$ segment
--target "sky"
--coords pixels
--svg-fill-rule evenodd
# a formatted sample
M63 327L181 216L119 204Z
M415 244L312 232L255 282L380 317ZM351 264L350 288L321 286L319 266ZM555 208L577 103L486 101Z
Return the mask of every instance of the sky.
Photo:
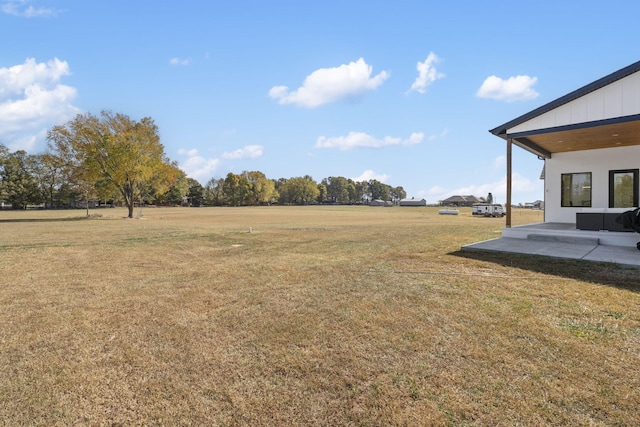
M99 114L103 110L126 114L136 121L149 116L157 123L166 155L201 184L243 171L260 171L273 180L310 175L317 181L337 175L360 181L372 179L404 188L409 198L424 198L430 204L454 195L494 196L496 203L506 202L506 142L488 131L610 73L640 60L639 2L635 0L606 2L589 0L485 1L470 0L318 1L290 0L193 0L154 2L123 0L0 0L0 144L34 154L45 152L47 131L81 113ZM543 199L542 160L514 146L513 167L513 203L524 203Z

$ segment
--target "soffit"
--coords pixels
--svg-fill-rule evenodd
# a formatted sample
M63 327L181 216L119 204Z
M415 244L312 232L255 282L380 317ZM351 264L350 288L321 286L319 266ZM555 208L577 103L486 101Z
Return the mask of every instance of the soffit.
M632 120L580 127L567 127L515 134L508 134L504 136L513 139L516 144L533 153L543 157L551 157L552 153L579 151L586 150L640 145L640 117Z

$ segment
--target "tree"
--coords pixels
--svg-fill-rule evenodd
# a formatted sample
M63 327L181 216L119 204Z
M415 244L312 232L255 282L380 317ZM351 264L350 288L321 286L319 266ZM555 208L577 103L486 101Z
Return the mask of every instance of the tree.
M327 191L327 196L330 201L336 203L344 204L349 202L349 183L347 179L341 176L339 177L332 177L326 178L321 182L326 185Z
M197 180L190 178L186 178L189 184L189 188L187 196L190 204L190 206L201 207L204 203L204 188Z
M369 189L369 183L366 181L355 182L355 193L357 198L356 203L364 202L367 203L371 199Z
M226 177L223 184L223 193L226 204L233 206L240 206L248 199L250 192L251 186L246 176L236 174L229 172Z
M390 195L392 199L396 204L401 200L405 198L406 198L406 192L401 185L397 187L394 187L390 188Z
M108 186L112 186L120 193L128 210L128 217L133 219L134 203L155 187L168 184L169 180L165 179L168 172L169 160L165 157L164 148L160 143L157 127L151 118L146 117L137 122L125 115L104 111L98 117L88 114L80 114L63 126L56 126L48 132L50 147L56 155L65 160L66 167L73 171L77 181L85 181L93 186L101 180Z
M248 172L244 171L242 175L245 176L250 184L250 189L249 204L256 205L269 204L278 197L275 189L275 183L271 180L267 179L263 172L256 171Z
M318 184L309 176L307 175L303 177L292 178L283 182L279 191L281 201L284 203L291 203L304 205L316 200L320 194L320 190L318 188Z
M25 151L21 150L12 153L2 146L0 149L0 198L12 204L13 209L26 208L28 204L41 204L44 200L44 196L38 184L36 176L39 166L39 161L37 156L27 154Z
M220 206L224 204L224 198L223 189L224 179L219 179L211 178L205 186L204 191L205 203L210 206Z
M318 186L319 193L318 197L318 201L319 203L323 203L327 201L328 196L327 195L327 187L323 180Z
M39 166L36 172L36 178L43 194L47 208L60 207L62 202L63 190L68 179L65 173L64 163L58 157L48 154L37 155Z
M390 199L390 191L391 187L388 185L373 179L368 182L369 193L372 199L378 199L386 201Z
M187 196L189 192L189 181L184 172L180 171L180 172L174 182L170 186L168 190L164 193L156 197L156 203L165 204L180 205Z

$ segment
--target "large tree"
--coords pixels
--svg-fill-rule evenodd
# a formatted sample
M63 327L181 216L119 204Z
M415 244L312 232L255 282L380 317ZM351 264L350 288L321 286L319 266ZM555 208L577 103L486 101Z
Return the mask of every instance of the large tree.
M251 184L245 175L239 175L229 172L223 182L223 193L226 204L233 206L240 206L246 203L251 193Z
M390 200L391 187L388 185L374 179L370 179L368 183L369 194L372 200L377 199L383 200L385 201Z
M211 178L206 184L204 190L205 199L205 203L210 206L219 206L223 205L224 201L223 187L224 183L224 179L219 179Z
M112 186L120 193L128 210L129 219L133 217L134 203L150 192L150 187L169 186L171 177L164 177L171 168L169 160L165 157L164 148L160 142L157 126L151 118L146 117L137 122L126 115L104 111L98 116L87 114L80 114L64 125L55 127L47 133L50 145L56 155L65 161L66 166L73 170L77 180L95 185L99 182Z
M252 205L261 205L268 204L277 199L277 193L275 189L275 183L271 180L267 179L263 172L255 171L244 171L243 174L248 180L251 186L251 191L249 197L249 203Z
M297 177L282 181L279 186L279 193L281 202L295 204L304 205L316 201L320 194L320 190L318 189L318 185L311 176L307 175L303 177Z
M189 201L190 206L199 207L203 205L205 201L204 194L204 187L196 180L191 178L187 178L187 182L189 183L189 187L187 196Z

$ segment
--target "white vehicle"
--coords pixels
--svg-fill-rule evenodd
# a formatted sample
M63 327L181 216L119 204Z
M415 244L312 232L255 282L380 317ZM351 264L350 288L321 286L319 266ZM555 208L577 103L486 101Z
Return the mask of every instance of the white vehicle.
M502 205L496 204L474 204L472 207L472 215L475 215L489 217L502 217L505 215L505 211Z

